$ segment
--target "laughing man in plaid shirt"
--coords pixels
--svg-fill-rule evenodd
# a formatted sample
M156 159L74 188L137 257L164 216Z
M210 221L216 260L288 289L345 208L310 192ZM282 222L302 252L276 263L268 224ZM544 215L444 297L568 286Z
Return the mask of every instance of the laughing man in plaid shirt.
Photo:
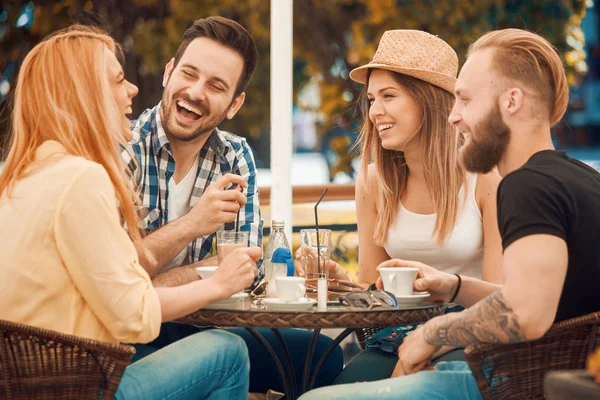
M164 90L161 103L145 111L131 124L134 137L131 145L138 169L127 151L123 156L134 175L143 207L140 225L148 234L144 241L150 256L141 260L156 284L170 286L186 283L197 278L195 267L199 265L216 265L216 257L212 257L212 246L216 231L225 225L225 229L233 229L238 209L240 230L249 232L249 246L260 245L262 240L262 224L256 180L256 171L252 152L244 139L216 128L223 120L233 118L244 102L246 88L256 66L256 49L251 45L242 50L250 53L243 59L251 61L244 63L242 56L234 51L225 52L231 59L217 63L207 57L202 65L197 65L191 52L201 46L205 49L225 46L204 37L202 42L192 41L178 51L175 57L167 66L163 80ZM210 71L208 77L200 73L200 69ZM236 190L226 190L235 184Z
M140 225L148 234L144 239L145 250L139 249L140 261L153 279L154 286L177 286L199 279L193 267L199 264L217 265L217 260L211 257L212 241L216 231L222 227L231 228L240 209L240 229L249 232L250 245L261 245L262 228L256 184L256 172L252 154L244 139L216 128L224 120L233 118L244 102L246 88L256 67L258 57L254 41L245 29L235 22L221 17L210 17L196 21L186 32L174 58L167 64L163 80L164 91L161 102L154 108L147 110L132 124L134 139L123 156L135 178L143 208ZM266 393L268 389L283 391L276 370L263 346L243 328L226 329L241 337L247 344L251 366L250 391ZM151 343L138 345L134 361L146 356L167 345L199 331L195 326L167 322L162 325L159 337ZM312 335L308 330L282 329L281 333L290 351L298 383L302 382L304 360ZM324 365L316 381L316 387L331 384L343 368L343 351L337 346ZM320 335L316 345L312 369L332 342L330 337ZM283 359L276 336L268 329L257 329Z

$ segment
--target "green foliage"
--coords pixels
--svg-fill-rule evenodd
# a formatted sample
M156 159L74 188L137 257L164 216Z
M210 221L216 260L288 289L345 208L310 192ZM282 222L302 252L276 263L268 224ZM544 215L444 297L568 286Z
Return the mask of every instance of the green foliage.
M295 20L294 43L296 56L306 61L307 76L319 75L322 98L320 109L326 117L330 117L351 112L353 102L358 98L362 86L355 84L348 79L349 70L368 62L375 53L379 39L384 31L392 29L420 29L436 35L448 42L457 52L462 64L469 44L486 31L511 27L525 29L539 33L555 45L565 62L569 80L572 84L577 76L588 72L585 61L584 40L580 25L589 2L582 0L532 0L528 1L510 0L422 0L418 1L402 0L301 0L294 2ZM331 69L334 64L340 68Z
M255 39L260 56L258 70L248 88L246 101L238 116L226 124L225 128L244 136L257 138L269 128L269 59L270 31L269 22L270 2L263 0L200 0L66 0L58 3L51 1L35 1L34 21L30 29L17 28L13 25L26 1L13 1L8 4L8 22L4 25L8 31L0 41L0 72L10 60L20 64L25 54L47 34L76 22L89 23L101 26L123 45L126 51L125 73L127 78L137 85L140 91L134 102L134 116L146 108L154 106L160 99L162 91L161 82L165 64L173 57L180 42L183 33L193 20L212 15L219 15L234 19L246 27ZM0 137L7 128L0 125ZM8 116L6 112L2 116L5 122Z
M319 109L325 117L324 130L330 129L333 117L349 113L362 88L348 79L348 72L353 68L368 62L375 52L378 40L385 30L402 28L421 29L440 36L455 48L462 62L469 42L487 30L509 27L525 28L542 34L558 48L565 61L570 82L587 71L583 46L583 36L580 25L587 4L586 0L371 0L294 0L294 92L310 81L318 80L321 91L322 101ZM256 40L260 55L259 67L249 87L245 104L236 118L226 123L224 128L255 139L269 130L270 74L269 60L270 20L270 0L67 0L60 2L45 0L35 1L35 20L30 29L15 28L14 24L25 1L13 1L3 8L8 11L8 21L2 26L7 30L0 40L0 71L4 70L9 60L19 63L27 52L47 34L75 22L93 22L106 28L126 49L126 76L141 88L134 104L134 115L158 102L162 91L161 80L164 66L174 54L179 44L181 36L192 20L212 15L220 15L234 19L246 27ZM0 121L0 136L7 129ZM6 121L7 114L3 113L2 120Z

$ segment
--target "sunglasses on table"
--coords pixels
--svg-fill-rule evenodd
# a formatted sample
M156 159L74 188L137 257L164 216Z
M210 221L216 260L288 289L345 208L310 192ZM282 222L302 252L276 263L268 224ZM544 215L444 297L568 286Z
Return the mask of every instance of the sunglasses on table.
M353 292L339 297L339 303L354 309L370 309L377 305L385 308L392 308L396 309L398 306L398 302L395 296L390 292L383 290L367 290L369 291Z

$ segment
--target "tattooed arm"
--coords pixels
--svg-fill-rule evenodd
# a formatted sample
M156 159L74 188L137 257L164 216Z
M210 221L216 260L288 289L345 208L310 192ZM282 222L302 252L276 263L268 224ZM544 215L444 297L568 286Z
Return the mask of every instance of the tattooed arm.
M391 377L414 373L428 365L432 356L444 345L465 346L476 342L499 343L511 343L537 339L545 333L554 321L567 270L568 255L565 241L556 236L537 234L524 237L515 241L505 249L503 258L504 286L469 308L459 313L453 313L430 320L421 328L406 337L398 350L399 360Z
M445 345L462 346L476 342L497 343L515 343L527 340L523 332L517 316L507 302L502 292L496 292L475 305L469 310L459 314L450 314L430 321L424 328L424 340L433 345ZM469 316L460 315L468 312Z
M533 235L517 240L505 250L503 264L505 275L505 283L502 290L491 295L461 313L451 314L433 319L424 326L423 331L424 339L433 346L445 345L464 346L475 342L498 343L514 343L539 338L546 332L554 321L566 274L568 259L566 244L561 238L549 235Z

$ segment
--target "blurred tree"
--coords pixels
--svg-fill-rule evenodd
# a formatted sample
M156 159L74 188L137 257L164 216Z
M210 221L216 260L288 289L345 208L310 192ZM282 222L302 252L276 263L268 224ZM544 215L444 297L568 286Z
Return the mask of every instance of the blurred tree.
M376 50L379 39L384 31L392 29L420 29L436 35L448 42L457 52L462 65L469 43L486 31L511 27L526 29L539 33L556 46L566 65L569 82L573 84L576 77L587 73L583 34L580 25L586 9L592 2L584 0L447 0L421 0L417 2L409 0L295 0L294 5L294 36L295 56L306 63L306 76L318 77L321 96L320 110L325 117L323 130L327 132L332 130L342 115L345 121L354 121L361 117L354 112L363 85L356 84L348 78L349 71L370 61ZM347 170L352 167L347 158L348 147L338 146L339 162L332 166L332 171Z
M353 68L369 61L375 52L379 38L385 30L404 28L425 30L439 36L455 48L462 63L468 44L486 30L509 27L525 28L539 33L548 38L558 49L565 61L570 82L587 71L583 46L584 40L580 24L589 0L444 0L294 0L294 92L309 83L319 85L321 98L318 109L324 117L323 136L332 130L334 123L347 130L358 117L352 113L362 86L348 80L348 72ZM269 131L269 79L270 2L265 0L66 0L59 2L47 0L30 1L4 0L0 13L0 69L9 86L4 85L0 74L0 99L6 99L5 89L12 87L18 66L27 52L48 33L76 22L93 23L107 29L126 49L126 76L141 89L134 103L134 116L159 102L162 91L161 80L164 66L174 54L183 32L194 19L212 15L221 15L236 20L246 27L256 40L260 55L258 69L248 89L246 103L236 118L224 124L224 128L247 137L255 143L260 135ZM352 163L340 156L340 162L332 167L336 171L349 169ZM6 112L0 115L0 137L6 130ZM263 157L268 159L268 141L261 140ZM336 146L341 156L348 152L338 139ZM28 11L32 16L23 18L24 11Z
M251 139L257 139L269 126L269 22L270 3L263 0L247 0L242 2L235 0L65 0L60 2L44 0L32 2L11 0L0 11L0 72L10 70L10 76L6 76L9 86L13 86L19 66L27 52L47 34L76 22L97 25L107 30L126 49L125 70L126 77L138 86L140 91L134 102L134 115L138 115L146 108L154 106L162 96L162 76L165 65L175 53L183 33L193 20L212 15L220 15L236 20L246 27L255 39L260 57L258 70L248 88L246 101L238 116L224 124L224 128ZM0 117L0 136L5 133L8 114L6 109ZM18 22L26 9L31 9L31 23L24 25ZM8 96L2 94L0 98L6 100Z

